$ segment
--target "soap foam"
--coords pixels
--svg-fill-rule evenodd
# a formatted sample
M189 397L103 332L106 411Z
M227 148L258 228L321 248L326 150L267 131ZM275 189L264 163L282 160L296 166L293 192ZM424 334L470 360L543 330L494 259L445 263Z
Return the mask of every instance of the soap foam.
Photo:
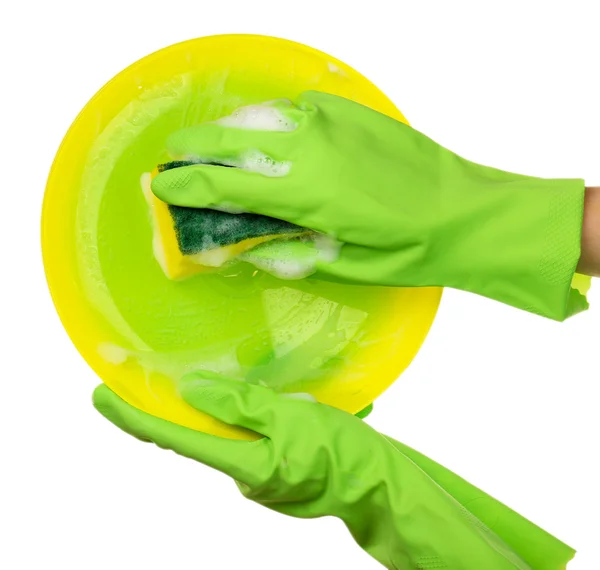
M314 243L318 253L318 261L324 263L334 263L339 257L340 251L343 243L333 237L325 234L315 233L313 237Z
M292 164L290 161L277 161L257 150L247 150L240 158L234 166L250 172L258 173L270 177L280 177L285 176L290 172Z
M297 129L297 123L290 118L286 116L282 108L290 108L294 105L288 100L277 100L270 102L240 107L231 114L216 120L214 124L230 128L249 130L276 132L289 132ZM291 161L278 161L255 149L249 149L238 157L224 158L190 155L185 156L186 161L198 164L208 163L238 168L271 177L278 177L287 175L291 168Z
M297 124L285 115L275 104L292 106L290 101L283 100L261 104L245 106L238 109L230 115L221 118L215 121L215 123L226 127L249 130L288 132L296 129Z
M224 158L202 157L194 155L186 155L186 161L198 165L206 164L211 165L217 165L236 168L261 174L270 177L279 177L287 175L291 169L292 163L289 161L278 161L270 157L261 151L254 149L248 149L236 158ZM243 213L243 209L231 204L225 203L214 209L231 213Z
M324 234L313 233L309 237L291 240L276 240L259 246L240 256L241 260L246 261L258 268L283 280L295 280L307 277L315 273L320 263L332 263L338 259L342 243Z
M233 214L240 214L248 212L244 208L238 205L231 202L221 202L221 203L211 206L212 209L226 213Z
M290 259L253 259L250 255L247 260L256 267L283 280L295 280L307 277L316 271L316 264L309 262Z

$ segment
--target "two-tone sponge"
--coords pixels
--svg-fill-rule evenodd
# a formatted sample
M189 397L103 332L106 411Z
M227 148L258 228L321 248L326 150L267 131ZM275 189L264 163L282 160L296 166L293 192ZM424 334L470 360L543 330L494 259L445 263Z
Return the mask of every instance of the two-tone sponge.
M290 223L265 216L248 213L235 214L208 209L200 209L168 205L156 197L151 190L151 181L159 172L192 164L188 161L175 161L161 165L152 173L145 173L141 178L142 189L150 210L153 229L153 245L155 256L169 279L182 279L198 273L213 270L261 244L279 238L296 238L310 234L310 231Z

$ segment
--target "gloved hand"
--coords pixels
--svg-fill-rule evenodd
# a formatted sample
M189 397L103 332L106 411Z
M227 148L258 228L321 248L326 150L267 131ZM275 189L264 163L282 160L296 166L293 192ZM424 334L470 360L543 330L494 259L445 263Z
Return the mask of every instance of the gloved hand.
M477 293L560 321L588 307L584 296L570 286L580 257L585 182L577 179L541 179L509 173L466 161L408 126L354 102L329 94L306 92L293 107L277 102L272 105L278 115L265 116L257 106L241 109L231 117L175 132L166 144L173 157L211 163L165 171L153 180L152 191L161 199L173 205L203 208L234 208L277 218L330 235L344 243L338 261L318 265L322 277L354 283L394 286L446 286ZM214 162L239 167L225 169Z
M361 420L347 413L299 396L278 394L270 389L220 377L214 373L200 372L186 376L180 383L180 393L188 404L227 423L253 430L266 437L252 442L228 440L208 435L153 417L127 404L103 384L94 392L94 404L101 413L120 428L144 441L150 441L219 470L235 479L244 496L279 512L301 518L336 516L343 520L359 545L388 569L423 570L446 568L450 570L563 570L573 554L572 550L514 512L422 455L378 433Z

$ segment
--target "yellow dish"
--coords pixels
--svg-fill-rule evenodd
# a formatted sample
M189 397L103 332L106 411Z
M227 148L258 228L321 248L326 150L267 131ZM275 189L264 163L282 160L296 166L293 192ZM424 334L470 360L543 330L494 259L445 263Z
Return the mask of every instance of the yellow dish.
M176 129L229 114L239 106L283 97L293 99L309 88L345 96L405 122L404 117L374 85L346 64L312 48L280 39L248 35L227 35L202 38L174 45L147 56L118 74L91 99L70 128L57 154L48 181L43 209L42 240L46 276L56 308L74 344L103 381L125 400L144 411L191 428L226 437L247 438L252 436L208 417L187 406L177 394L177 380L185 373L202 367L285 392L309 392L323 402L356 414L377 398L404 371L418 351L434 319L441 295L441 288L400 289L347 286L308 279L292 282L279 280L242 262L215 273L200 273L180 282L167 279L153 253L151 219L140 186L140 176L168 158L163 152L166 136Z

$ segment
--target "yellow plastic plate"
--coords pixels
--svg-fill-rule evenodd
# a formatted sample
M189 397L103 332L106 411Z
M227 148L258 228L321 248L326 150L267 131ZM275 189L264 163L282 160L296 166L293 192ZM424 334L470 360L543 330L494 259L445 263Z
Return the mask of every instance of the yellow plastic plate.
M248 434L220 423L187 406L177 394L177 381L185 372L207 368L249 382L271 386L278 391L311 393L321 401L355 414L376 399L408 366L426 337L440 301L441 288L400 289L347 286L314 280L282 281L240 262L216 274L201 274L182 281L167 280L153 254L150 214L140 187L140 176L168 158L163 151L167 135L177 129L228 114L239 106L285 97L293 100L304 90L315 89L347 97L404 122L404 117L374 85L346 64L309 47L275 38L246 35L225 35L197 39L174 45L147 56L118 74L90 100L68 131L57 154L47 184L43 213L42 240L46 275L56 308L74 344L103 381L126 401L147 412L188 427L221 436L247 438Z

